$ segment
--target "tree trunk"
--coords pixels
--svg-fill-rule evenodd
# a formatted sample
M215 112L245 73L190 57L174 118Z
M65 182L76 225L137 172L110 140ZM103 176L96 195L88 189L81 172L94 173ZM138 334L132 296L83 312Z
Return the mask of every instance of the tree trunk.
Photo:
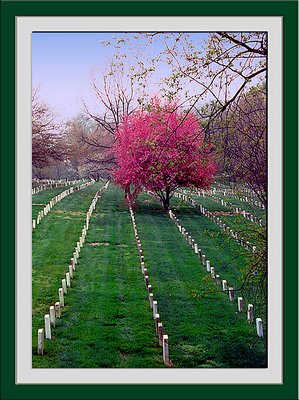
M128 198L129 200L131 196L130 189L130 184L127 184L125 187L125 196L126 200Z
M162 197L162 201L163 205L165 211L168 212L170 204L170 189L168 188L166 188L165 192L165 196Z

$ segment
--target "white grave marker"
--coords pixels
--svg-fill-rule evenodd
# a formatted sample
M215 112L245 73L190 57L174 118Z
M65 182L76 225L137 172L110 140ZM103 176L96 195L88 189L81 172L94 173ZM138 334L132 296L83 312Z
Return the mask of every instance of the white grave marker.
M149 293L149 297L150 307L153 308L153 293L151 293L153 292Z
M72 287L71 286L70 278L70 274L68 271L66 274L66 283L68 288Z
M158 330L159 344L162 348L163 345L163 326L161 322L158 322Z
M73 269L71 264L69 267L69 272L70 278L73 278Z
M62 283L63 293L66 294L67 294L67 290L66 279L62 279Z
M254 321L253 320L253 306L252 304L248 304L247 315L247 320L250 322Z
M44 330L42 329L38 329L38 348L37 352L39 355L43 355L44 349Z
M211 271L210 262L208 259L206 262L206 268L207 272L210 272Z
M61 307L64 307L64 300L63 289L61 288L60 287L58 291L59 295L59 302Z
M155 314L154 318L155 324L156 333L158 333L158 324L160 321L160 316L159 314Z
M256 318L256 322L257 334L259 337L263 337L263 328L262 319L260 318Z
M57 302L55 304L55 314L56 318L60 318L61 316L61 311L60 304L61 303Z
M45 335L46 339L51 339L51 331L50 318L49 314L47 314L44 316L45 330Z
M242 297L238 297L238 312L242 312L243 310L243 299Z
M56 323L55 310L54 306L50 306L50 314L49 312L50 318L50 322L51 326L55 327Z
M169 364L169 352L168 339L168 335L163 335L163 360L166 365Z

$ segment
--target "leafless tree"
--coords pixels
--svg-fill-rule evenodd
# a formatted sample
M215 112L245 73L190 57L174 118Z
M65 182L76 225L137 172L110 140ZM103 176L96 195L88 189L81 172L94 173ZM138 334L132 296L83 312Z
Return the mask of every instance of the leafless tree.
M109 177L114 164L114 157L112 153L112 148L114 141L114 135L99 125L93 120L83 115L80 115L72 120L67 122L66 135L68 146L68 162L72 167L73 170L77 170L82 175L89 176L97 180L100 178L107 178Z
M44 102L40 99L39 90L34 88L32 95L32 166L38 169L52 164L56 161L62 161L65 159L66 151L63 141L62 127L57 123L55 121L56 116L53 110Z

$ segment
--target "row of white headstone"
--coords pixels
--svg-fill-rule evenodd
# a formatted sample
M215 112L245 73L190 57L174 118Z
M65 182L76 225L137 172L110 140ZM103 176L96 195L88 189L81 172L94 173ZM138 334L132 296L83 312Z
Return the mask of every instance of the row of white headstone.
M84 183L79 186L72 187L66 190L65 190L56 196L52 198L48 204L44 207L44 209L39 212L36 219L37 220L33 219L32 224L32 229L35 229L39 224L44 217L50 212L53 206L54 206L63 199L69 195L77 191L79 191L85 188L94 184L95 182L96 181L92 180L91 181Z
M256 246L254 246L248 241L246 241L242 236L241 238L239 234L237 231L233 231L230 227L222 222L222 220L213 213L208 210L200 204L198 204L192 199L184 194L180 193L175 193L175 197L177 197L188 203L190 203L194 208L199 209L200 213L208 218L218 225L223 231L226 234L231 237L239 244L247 250L252 252L255 253L256 251Z
M245 187L239 187L239 186L233 189L226 186L223 186L223 188L219 187L214 187L213 190L216 194L216 192L223 194L224 196L228 193L230 195L235 196L233 195L239 196L243 196L256 197L257 195L257 193L250 189Z
M81 181L85 182L83 181L85 180L79 179L78 180L68 181L67 180L61 181L47 180L47 183L44 184L40 186L32 188L32 195L35 195L47 189L51 189L61 187L69 186L71 185L75 185Z
M149 282L148 270L145 266L144 257L142 248L140 238L138 234L135 216L131 205L129 206L133 228L134 233L136 241L137 248L140 259L141 267L141 271L144 276L145 285L148 295L150 307L152 309L153 317L155 324L156 333L158 336L159 344L163 349L163 358L164 364L168 366L170 365L169 352L168 339L168 335L165 335L163 329L163 325L160 319L160 315L158 312L158 304L156 300L154 300L154 296L152 286Z
M176 216L172 210L169 210L169 217L175 224L182 235L192 248L199 259L206 268L206 270L210 275L212 279L215 279L216 285L221 287L223 292L228 293L229 301L234 302L235 298L235 291L233 287L229 286L227 280L221 280L220 274L216 274L215 267L211 266L211 262L207 259L206 255L202 254L202 250L198 246L198 245L192 237L184 227L180 224L179 220ZM256 318L256 322L257 334L259 337L263 337L263 327L261 318ZM247 314L247 318L248 322L253 322L253 305L248 303ZM243 300L242 296L237 298L238 308L238 312L243 312L244 307L243 304Z
M73 279L77 264L80 254L82 248L89 228L89 224L92 213L96 206L96 204L102 193L107 189L109 185L109 180L95 195L92 201L88 211L86 215L86 220L83 229L73 253L73 257L71 257L69 266L64 279L62 279L61 286L58 290L58 295L59 301L55 302L55 306L50 306L49 310L49 314L45 314L44 319L44 328L38 329L38 343L37 352L40 356L44 354L44 338L48 339L52 339L51 328L56 326L56 319L61 317L62 309L65 305L65 300L64 296L68 293L68 290L71 286L71 279Z
M85 180L84 178L75 180L70 180L67 178L62 178L57 180L53 179L49 179L45 178L44 179L32 178L32 182L44 184L62 183L69 182L76 182L80 181L80 180L84 182Z
M262 192L255 192L247 186L243 184L239 183L238 184L234 183L234 187L228 185L223 183L217 183L217 189L215 186L212 190L218 191L221 193L229 193L236 194L239 196L245 196L256 197Z
M208 191L196 190L195 194L200 197L207 198L212 201L222 205L223 206L229 208L231 208L233 212L243 215L243 217L249 221L258 225L262 227L266 227L262 219L260 219L252 213L245 210L242 210L242 208L238 207L231 202L229 202L219 198L219 197L215 196ZM183 195L190 194L190 193L185 190L182 191ZM196 202L190 198L192 197L187 197L189 202L193 202L195 203Z
M216 188L214 187L213 189L209 190L201 190L197 192L200 193L204 193L208 195L215 194L219 194L225 196L230 195L228 196L233 197L238 200L242 202L244 202L252 206L254 206L258 208L265 209L265 208L262 202L251 198L246 195L240 195L238 192L231 189L222 189ZM256 196L255 193L254 196Z

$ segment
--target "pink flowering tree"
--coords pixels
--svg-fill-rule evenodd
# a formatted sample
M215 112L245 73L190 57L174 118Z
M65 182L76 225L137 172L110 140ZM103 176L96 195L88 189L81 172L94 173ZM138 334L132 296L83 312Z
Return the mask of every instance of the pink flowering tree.
M203 147L203 139L199 121L196 115L179 110L175 103L163 103L155 97L146 109L137 110L130 115L125 116L115 132L116 139L114 150L117 166L114 172L114 181L125 189L126 195L130 200L135 197L143 190L149 190L153 192L160 198L165 210L168 210L171 197L176 189L183 187L207 188L213 181L213 175L216 169L211 157L211 147L207 148Z

